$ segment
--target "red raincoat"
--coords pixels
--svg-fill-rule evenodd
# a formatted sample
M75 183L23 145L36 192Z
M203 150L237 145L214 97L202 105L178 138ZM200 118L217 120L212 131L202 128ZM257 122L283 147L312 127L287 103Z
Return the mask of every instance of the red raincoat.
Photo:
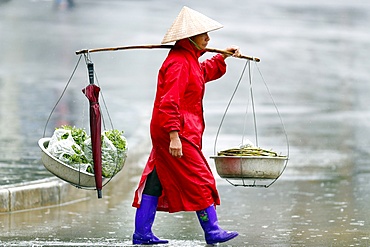
M175 46L170 51L159 72L156 97L155 99L150 128L153 147L134 198L133 207L140 207L141 196L144 189L147 176L155 167L164 192L159 198L158 210L173 212L184 211L196 211L204 209L213 204L219 205L220 201L213 174L201 150L202 146L202 137L204 130L203 107L202 102L205 89L205 83L220 78L226 71L226 65L222 56L218 54L211 58L199 63L198 59L205 51L199 51L187 38L176 42ZM183 157L179 158L173 157L169 152L169 131L178 131L182 144Z

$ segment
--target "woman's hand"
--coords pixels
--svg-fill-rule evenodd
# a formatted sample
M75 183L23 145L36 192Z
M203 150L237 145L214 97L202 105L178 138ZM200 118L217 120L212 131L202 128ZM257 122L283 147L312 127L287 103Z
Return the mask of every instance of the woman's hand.
M230 56L232 56L237 57L241 55L240 51L238 46L229 46L231 47L227 47L225 50L231 53L232 53L232 55L226 54L222 54L223 58L225 59Z
M177 131L172 131L168 134L170 135L170 140L169 153L174 157L181 158L183 154L182 151L182 144Z

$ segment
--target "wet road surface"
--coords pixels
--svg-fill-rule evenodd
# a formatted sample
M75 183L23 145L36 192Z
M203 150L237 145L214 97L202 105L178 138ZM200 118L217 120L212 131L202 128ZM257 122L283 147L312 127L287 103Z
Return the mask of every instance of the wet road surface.
M240 235L235 239L219 246L369 246L369 219L368 208L370 181L368 176L358 176L353 178L304 180L282 179L267 189L263 188L252 188L234 187L223 181L218 181L218 187L222 200L221 205L218 209L219 223L224 229L238 231ZM9 246L130 246L133 229L134 210L131 206L134 180L121 175L122 185L117 188L105 188L103 199L95 199L95 192L90 199L68 205L9 214L0 215L1 229L1 238L0 245ZM160 237L170 240L169 244L164 246L206 246L202 231L194 213L190 212L170 214L163 212L158 212L153 228L154 233Z

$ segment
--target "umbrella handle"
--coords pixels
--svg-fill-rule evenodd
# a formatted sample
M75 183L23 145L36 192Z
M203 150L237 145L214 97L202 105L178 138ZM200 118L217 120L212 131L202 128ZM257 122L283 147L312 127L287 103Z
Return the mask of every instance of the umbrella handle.
M89 80L90 84L94 84L94 64L90 62L87 64L88 70Z
M99 189L97 190L98 196L99 199L102 198L102 190Z

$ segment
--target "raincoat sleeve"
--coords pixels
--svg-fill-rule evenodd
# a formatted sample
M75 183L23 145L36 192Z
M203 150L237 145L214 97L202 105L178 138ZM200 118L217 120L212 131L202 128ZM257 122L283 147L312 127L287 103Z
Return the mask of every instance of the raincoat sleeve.
M176 61L171 62L163 73L161 85L163 91L163 95L160 102L159 109L159 118L162 126L167 133L174 131L181 131L180 108L180 101L184 94L189 78L189 66L185 59L184 61L174 60Z
M204 76L205 82L207 82L218 79L226 73L226 64L222 55L218 54L211 58L204 61L200 63L202 71Z

